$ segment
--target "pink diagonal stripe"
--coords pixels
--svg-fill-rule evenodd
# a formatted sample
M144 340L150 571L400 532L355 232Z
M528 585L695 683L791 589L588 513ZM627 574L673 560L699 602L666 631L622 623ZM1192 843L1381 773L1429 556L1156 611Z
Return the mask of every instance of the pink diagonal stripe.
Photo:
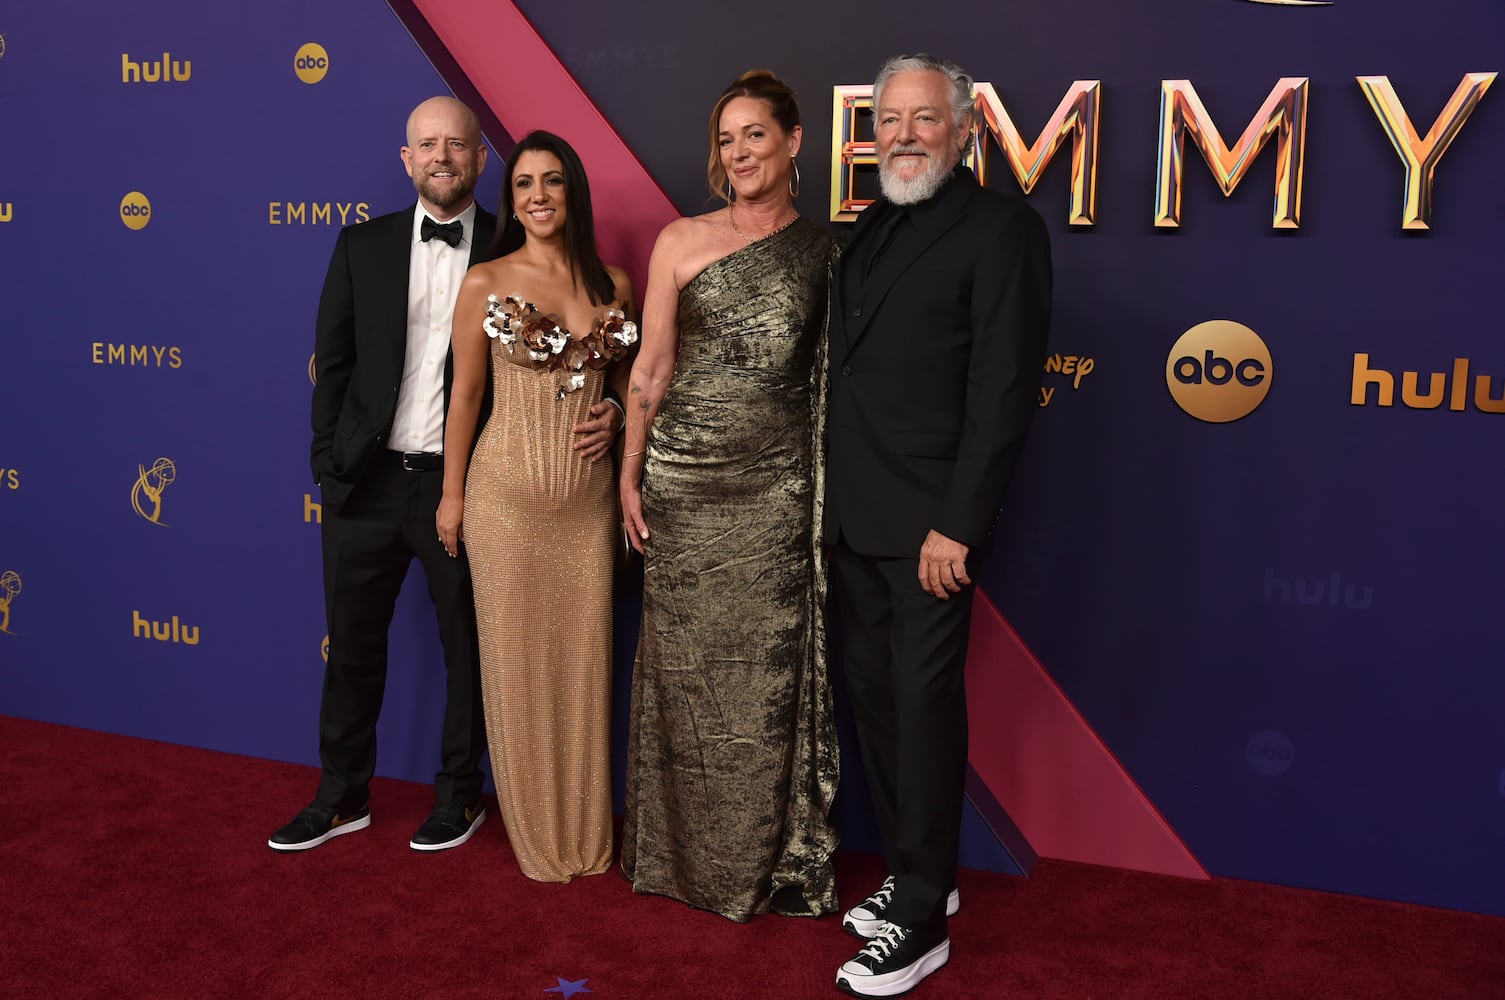
M500 0L481 4L468 0L414 0L416 6L514 141L535 129L544 128L565 138L579 153L591 182L599 251L604 260L627 268L640 301L646 281L648 259L658 232L680 214L643 166L514 4Z
M1033 848L1040 856L1202 879L1209 876L986 596L978 593L975 602L967 669L971 764Z

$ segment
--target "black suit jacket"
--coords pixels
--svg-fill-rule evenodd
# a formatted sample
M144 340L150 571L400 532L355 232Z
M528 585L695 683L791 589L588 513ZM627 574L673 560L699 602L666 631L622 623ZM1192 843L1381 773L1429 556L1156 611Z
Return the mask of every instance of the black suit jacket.
M896 207L881 198L861 214L831 290L827 487L824 537L833 542L839 537L863 556L916 558L930 529L975 548L984 542L995 520L1038 400L1051 309L1052 273L1048 233L1040 216L1021 199L981 188L969 170L959 166L925 212L915 215L907 238L880 256L854 301L847 301L847 269L863 267L874 232Z
M315 481L322 486L323 502L337 511L380 453L389 438L405 363L409 269L415 206L341 229L321 293L316 324L315 383L312 401L311 468ZM497 219L477 206L471 242L469 267L488 259ZM446 413L453 372L452 352L447 355L443 380ZM490 412L488 402L483 402L482 419Z

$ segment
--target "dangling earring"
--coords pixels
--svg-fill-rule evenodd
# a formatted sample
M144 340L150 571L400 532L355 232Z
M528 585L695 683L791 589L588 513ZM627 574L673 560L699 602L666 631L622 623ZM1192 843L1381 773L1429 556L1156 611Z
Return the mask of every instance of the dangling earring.
M514 221L520 221L515 211L514 211L511 216Z
M726 199L729 205L733 202L733 188L731 184L729 174L726 179Z
M800 186L800 178L797 163L793 162L795 157L791 156L791 164L793 171L793 176L790 183L790 194L791 198L798 197Z

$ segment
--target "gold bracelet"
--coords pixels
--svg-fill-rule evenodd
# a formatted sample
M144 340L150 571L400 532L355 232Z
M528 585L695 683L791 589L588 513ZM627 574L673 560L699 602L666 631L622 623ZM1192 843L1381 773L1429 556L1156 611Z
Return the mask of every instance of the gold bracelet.
M641 456L646 454L646 450L640 450L638 451L624 454L623 457L624 459Z

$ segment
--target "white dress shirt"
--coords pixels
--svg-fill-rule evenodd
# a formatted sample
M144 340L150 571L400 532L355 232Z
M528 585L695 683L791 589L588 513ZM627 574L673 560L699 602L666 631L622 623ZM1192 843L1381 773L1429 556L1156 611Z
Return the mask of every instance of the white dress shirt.
M469 265L476 210L474 202L452 220L462 223L463 240L453 249L437 236L424 243L420 238L421 221L428 215L421 203L415 208L411 236L412 245L408 286L407 335L404 367L388 449L400 452L442 453L444 433L444 369L450 345L454 301Z

